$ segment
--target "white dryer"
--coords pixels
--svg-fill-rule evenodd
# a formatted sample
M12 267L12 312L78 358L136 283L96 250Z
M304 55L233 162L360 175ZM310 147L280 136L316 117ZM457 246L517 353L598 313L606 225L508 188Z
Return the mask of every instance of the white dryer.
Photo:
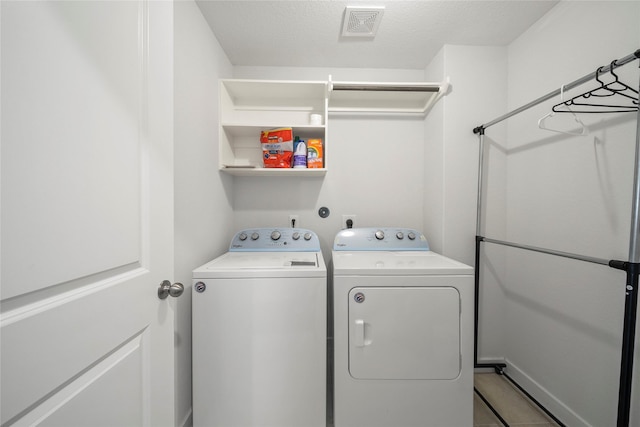
M193 418L195 427L302 427L326 427L326 329L326 293L327 274L317 235L306 229L260 229L240 230L234 237L228 252L193 271L192 314L193 334Z
M430 251L426 238L417 230L398 228L360 228L343 230L336 235L333 248L334 370L334 427L468 427L473 425L473 268Z

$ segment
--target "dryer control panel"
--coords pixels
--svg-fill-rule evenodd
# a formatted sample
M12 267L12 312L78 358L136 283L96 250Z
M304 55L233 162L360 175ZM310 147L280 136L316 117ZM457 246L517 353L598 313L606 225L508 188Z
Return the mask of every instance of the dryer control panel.
M424 235L420 232L414 229L387 227L380 227L378 228L354 228L342 230L335 236L333 250L336 251L429 251L428 243Z
M240 251L272 251L293 252L320 251L320 243L317 235L312 230L297 228L257 228L242 230L236 233L232 240L229 248L229 252Z

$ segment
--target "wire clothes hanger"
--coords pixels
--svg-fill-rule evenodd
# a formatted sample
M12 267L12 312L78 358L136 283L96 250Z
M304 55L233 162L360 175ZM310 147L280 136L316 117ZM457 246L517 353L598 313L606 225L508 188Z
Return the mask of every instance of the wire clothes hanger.
M542 117L538 121L538 126L540 129L547 130L559 133L578 136L586 136L589 132L587 127L569 107L567 106L564 112L568 112L572 113L574 121L580 126L577 130L561 130L556 128L550 127L546 120L552 118L557 111L553 110ZM564 105L564 84L560 89L560 100L562 101L559 105Z
M622 82L613 70L616 65L615 59L611 64L609 72L616 79L609 83L604 83L600 78L603 67L599 67L596 71L595 75L595 79L600 83L600 87L598 87L554 106L551 111L561 113L604 113L627 112L637 112L639 107L638 98L638 91Z

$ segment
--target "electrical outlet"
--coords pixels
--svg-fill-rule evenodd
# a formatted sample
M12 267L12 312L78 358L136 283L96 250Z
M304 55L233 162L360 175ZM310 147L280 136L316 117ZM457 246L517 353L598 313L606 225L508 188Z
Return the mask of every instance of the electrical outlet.
M342 216L343 224L344 228L353 228L355 225L356 215L354 214L343 214ZM351 220L351 224L350 225L347 223L350 219Z
M299 221L299 216L294 214L291 214L288 216L289 220L289 226L293 228L297 228L300 226Z

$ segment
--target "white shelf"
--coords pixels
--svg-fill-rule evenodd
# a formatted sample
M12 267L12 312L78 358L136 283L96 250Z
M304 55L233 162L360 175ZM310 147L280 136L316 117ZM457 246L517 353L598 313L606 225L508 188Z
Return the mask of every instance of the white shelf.
M321 176L326 174L326 168L312 169L263 168L260 134L265 130L287 127L293 128L294 136L299 136L303 139L318 138L324 142L324 157L326 160L327 134L326 118L327 114L327 82L301 81L233 80L220 80L220 169L228 174L244 176ZM325 125L310 125L310 114L320 114Z
M260 133L264 130L285 127L292 127L288 125L276 126L265 124L261 125L257 124L247 125L238 124L224 123L220 126L226 131L229 136L236 137L248 137L255 138L259 147L259 141ZM304 136L305 138L312 137L311 135L317 135L324 134L326 130L324 126L302 125L293 127L295 134L300 136Z
M396 83L360 82L332 82L330 76L328 81L229 80L220 80L220 91L219 168L226 173L243 176L323 176L327 173L328 113L378 113L417 114L426 115L435 102L447 93L450 83L402 82ZM319 169L263 168L260 134L264 130L293 127L293 134L305 140L316 138L323 140L323 157L326 167ZM322 118L322 125L310 125L310 114L319 114Z
M233 104L235 108L247 108L255 106L262 106L272 108L280 106L308 108L323 100L326 96L326 90L327 82L321 81L289 81L267 80L223 80L222 83L227 93L233 100Z
M227 173L236 176L247 176L270 177L278 176L293 177L320 177L325 175L328 169L324 168L282 168L242 167L226 167L226 166L221 169Z

